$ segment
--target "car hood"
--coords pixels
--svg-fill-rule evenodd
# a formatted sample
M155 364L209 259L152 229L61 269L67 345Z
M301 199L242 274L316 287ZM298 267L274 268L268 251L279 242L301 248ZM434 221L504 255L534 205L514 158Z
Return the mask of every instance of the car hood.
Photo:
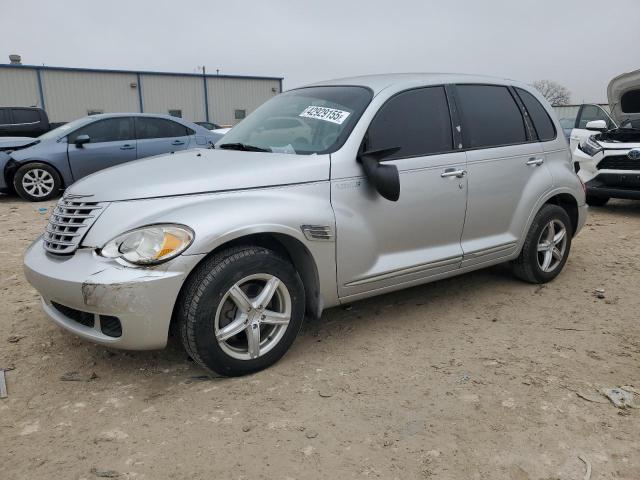
M73 184L65 193L65 197L80 197L92 202L129 200L248 189L264 187L271 187L328 180L330 169L330 155L301 155L209 149L195 149L175 153L146 158L103 170L88 176Z
M12 149L25 148L29 146L38 142L37 138L27 137L0 137L0 150L7 150Z
M640 112L623 112L620 105L621 97L628 91L640 89L640 70L635 71L622 74L612 79L609 84L607 90L608 101L611 108L612 115L618 124L627 119L635 120L640 118Z

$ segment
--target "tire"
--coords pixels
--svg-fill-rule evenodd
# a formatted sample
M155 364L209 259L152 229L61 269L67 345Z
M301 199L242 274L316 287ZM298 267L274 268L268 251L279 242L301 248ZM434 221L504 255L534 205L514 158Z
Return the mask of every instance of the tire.
M587 195L586 198L586 203L590 206L603 206L609 201L610 197L603 196L599 196Z
M62 183L59 173L52 167L44 163L36 162L21 166L15 173L13 179L13 186L16 193L25 200L36 202L49 200L59 195Z
M554 279L562 270L567 260L570 251L573 229L569 216L564 209L556 205L545 204L536 215L527 234L522 250L518 258L512 262L513 273L519 278L527 282L537 284L546 283ZM550 230L548 229L553 221L554 228L554 240L550 242ZM555 243L561 228L564 228L564 236ZM547 266L548 255L552 256L551 261ZM548 248L539 252L539 248ZM561 259L557 259L560 252Z
M273 251L262 247L246 246L225 250L212 256L199 265L186 282L178 301L177 316L177 326L185 350L197 364L222 376L239 376L259 371L272 365L284 355L295 339L302 324L305 311L304 287L298 273L289 261ZM270 284L273 293L267 305L260 305L258 300ZM272 322L283 322L288 313L289 319L286 324ZM235 332L230 338L222 338Z

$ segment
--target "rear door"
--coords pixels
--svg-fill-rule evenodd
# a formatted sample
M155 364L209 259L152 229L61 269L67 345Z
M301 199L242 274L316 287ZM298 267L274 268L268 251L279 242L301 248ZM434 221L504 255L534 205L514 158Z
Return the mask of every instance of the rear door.
M135 117L135 125L137 141L137 158L142 158L165 153L187 149L190 143L191 137L195 132L187 127L177 122L168 119L149 117Z
M467 213L462 237L463 267L479 264L510 255L514 252L528 218L542 194L552 186L552 177L544 164L545 156L542 148L524 115L524 107L513 89L498 85L457 85L456 90L456 100L461 115L463 143L467 153L468 189Z
M74 179L76 180L96 171L136 159L136 143L133 125L133 119L129 117L112 117L114 118L101 119L79 128L67 136L69 161ZM88 135L91 141L81 146L76 146L75 139L81 135Z
M9 127L11 123L11 112L9 108L0 108L0 136L9 136L10 134Z

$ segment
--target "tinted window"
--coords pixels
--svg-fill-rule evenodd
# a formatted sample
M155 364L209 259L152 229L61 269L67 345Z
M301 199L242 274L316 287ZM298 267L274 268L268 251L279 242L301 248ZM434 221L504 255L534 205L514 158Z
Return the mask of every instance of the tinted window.
M580 117L577 128L585 129L588 122L596 120L604 120L607 124L607 128L612 128L613 123L609 117L603 109L596 105L585 105L581 112Z
M10 113L9 109L0 109L0 125L7 124L11 123L10 122Z
M517 92L525 106L536 131L540 141L544 141L553 140L556 135L555 129L553 123L544 107L540 103L532 94L520 88L516 88Z
M28 123L36 123L40 121L40 116L39 111L35 110L25 109L13 109L13 123L17 124Z
M130 117L116 117L97 121L80 128L68 135L68 143L74 143L76 138L81 135L88 135L91 143L96 143L118 141L129 140L134 139L132 122Z
M136 131L138 139L142 139L165 138L187 136L189 133L187 127L169 120L158 118L148 118L140 117L136 119Z
M387 158L397 158L433 154L452 150L453 143L451 121L444 87L428 87L404 92L395 96L385 103L376 115L369 128L366 140L365 150L376 150L397 147L401 147L397 153Z
M519 108L508 89L502 86L476 85L458 85L457 89L463 123L463 136L467 147L478 148L523 143L527 141L524 120Z

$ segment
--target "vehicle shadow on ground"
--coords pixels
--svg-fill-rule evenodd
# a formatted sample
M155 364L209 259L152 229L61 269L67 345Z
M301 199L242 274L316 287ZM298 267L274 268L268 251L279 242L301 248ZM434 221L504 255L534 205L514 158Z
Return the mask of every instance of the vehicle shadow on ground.
M605 205L601 207L589 207L590 212L595 213L608 213L617 216L640 216L640 201L636 200L624 200L612 199Z
M279 368L286 370L293 365L309 362L309 352L314 350L314 344L322 341L322 350L339 350L346 340L353 337L353 349L359 344L358 335L366 335L369 331L388 327L391 320L398 329L402 329L403 318L414 313L413 309L420 308L426 316L425 328L439 329L440 322L464 321L464 318L453 319L442 315L430 315L430 309L444 308L452 298L460 298L460 291L479 296L487 295L498 290L517 288L535 290L536 286L523 283L514 278L507 266L499 265L487 269L359 301L352 304L326 310L320 319L306 318L297 339L286 356L268 370L277 374ZM67 332L61 332L64 338L59 347L77 350L80 355L80 362L86 365L94 365L97 369L109 367L111 383L130 382L133 376L172 372L172 376L154 379L155 388L178 383L190 383L211 378L217 381L226 381L196 365L185 352L176 336L171 336L166 349L154 351L123 351L87 343Z

